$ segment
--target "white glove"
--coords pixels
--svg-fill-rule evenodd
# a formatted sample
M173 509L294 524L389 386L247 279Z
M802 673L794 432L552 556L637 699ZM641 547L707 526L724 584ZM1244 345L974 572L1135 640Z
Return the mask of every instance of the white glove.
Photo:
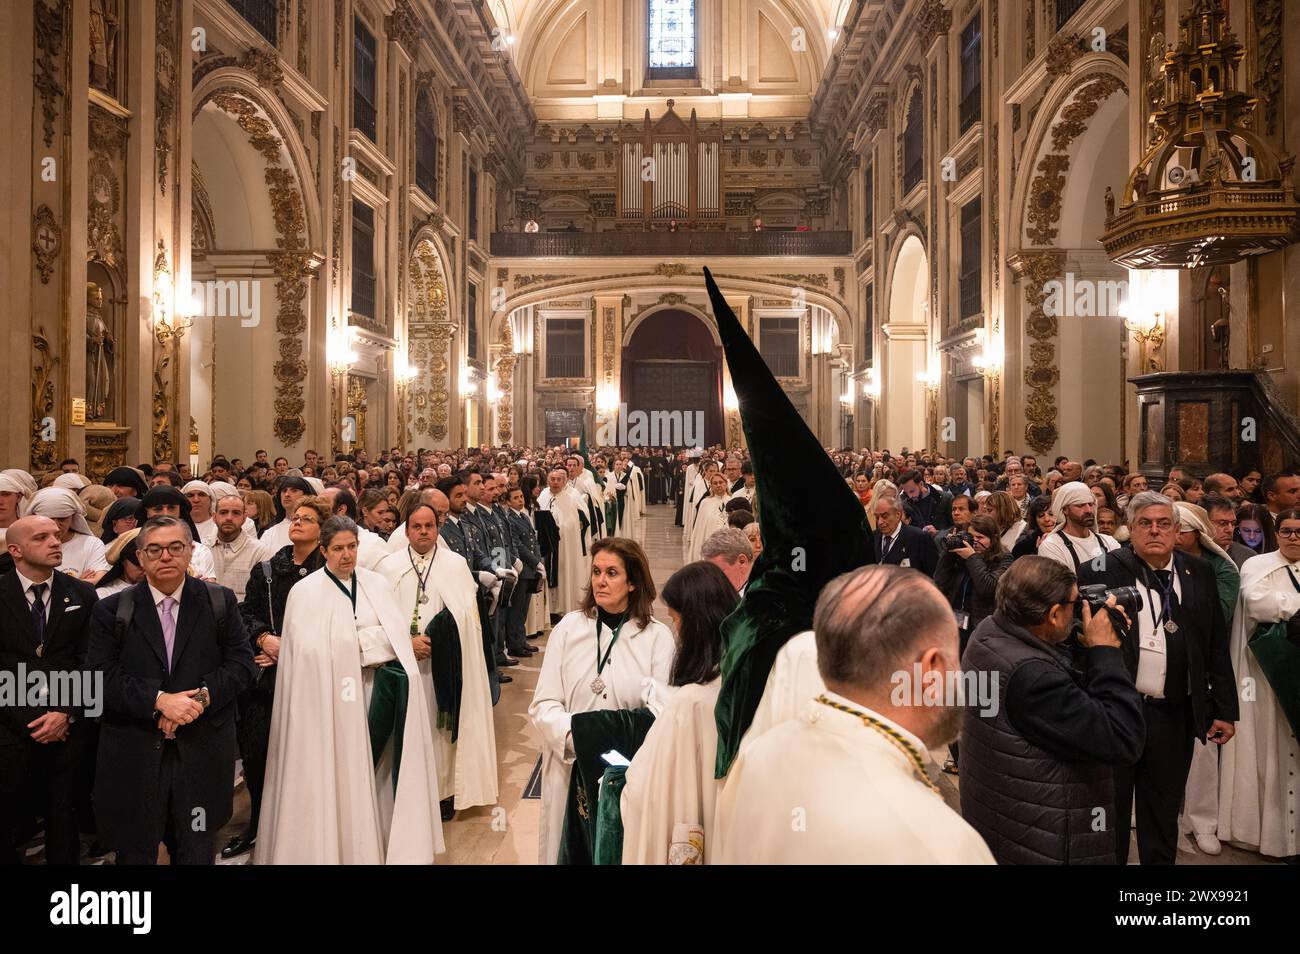
M517 574L512 568L502 567L494 569L495 575L500 580L513 580L517 579Z
M517 557L514 561L513 566L514 571L517 573L523 569L523 563L521 559Z
M496 580L490 589L490 595L489 616L496 611L501 591L501 582Z
M539 562L536 566L536 569L538 573L544 576L545 574L545 565L543 562Z
M614 490L626 490L626 484L617 481L614 485Z
M486 588L490 588L496 584L497 578L494 574L486 571L477 571L477 576L479 584Z

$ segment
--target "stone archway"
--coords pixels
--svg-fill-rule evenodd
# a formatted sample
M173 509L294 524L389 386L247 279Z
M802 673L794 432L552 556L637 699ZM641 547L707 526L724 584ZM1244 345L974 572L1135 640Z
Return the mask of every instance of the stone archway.
M926 250L918 234L909 234L900 243L894 260L888 287L886 320L883 325L884 341L880 375L882 409L884 413L882 445L895 452L904 446L913 449L926 446L927 404L918 376L927 371L929 336L929 265Z
M275 120L272 110L244 86L248 78L240 74L209 80L205 92L197 95L193 121L193 164L202 187L201 246L192 250L191 278L193 331L190 336L190 409L201 448L209 454L223 447L265 446L279 454L299 444L307 433L307 396L313 385L309 373L311 300L308 279L321 260L310 251L313 229L320 225L313 192L304 185L298 162L301 147ZM265 434L265 407L273 407L272 434Z

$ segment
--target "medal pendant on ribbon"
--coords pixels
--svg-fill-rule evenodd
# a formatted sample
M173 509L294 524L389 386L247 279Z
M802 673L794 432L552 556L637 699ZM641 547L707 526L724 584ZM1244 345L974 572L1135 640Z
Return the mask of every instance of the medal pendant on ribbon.
M300 567L297 574L301 577L304 577L307 573L306 567Z
M1179 628L1176 622L1171 619L1165 621L1164 626L1165 631L1170 634L1176 634Z
M602 694L606 688L602 678L598 675L592 682L590 685L593 694L598 695Z
M429 601L429 597L425 594L422 593L418 601L422 604L427 604Z

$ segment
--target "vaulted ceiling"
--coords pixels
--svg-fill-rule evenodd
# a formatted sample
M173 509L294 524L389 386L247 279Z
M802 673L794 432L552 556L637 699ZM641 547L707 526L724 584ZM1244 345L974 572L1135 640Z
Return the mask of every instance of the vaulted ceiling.
M702 116L805 116L835 42L833 31L840 25L852 0L696 0L698 29L697 52L698 82L646 82L646 0L487 0L488 13L510 39L508 49L539 119L639 119L644 107L672 95L682 110L697 109Z

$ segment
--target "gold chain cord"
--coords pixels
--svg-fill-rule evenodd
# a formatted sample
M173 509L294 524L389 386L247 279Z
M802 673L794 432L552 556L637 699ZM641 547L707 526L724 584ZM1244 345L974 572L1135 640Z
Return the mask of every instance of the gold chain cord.
M896 730L865 713L834 701L823 694L817 697L816 701L827 706L854 716L862 720L864 724L885 736L887 740L906 755L914 764L920 779L935 795L941 795L939 788L929 777L925 769L925 762L916 747Z

